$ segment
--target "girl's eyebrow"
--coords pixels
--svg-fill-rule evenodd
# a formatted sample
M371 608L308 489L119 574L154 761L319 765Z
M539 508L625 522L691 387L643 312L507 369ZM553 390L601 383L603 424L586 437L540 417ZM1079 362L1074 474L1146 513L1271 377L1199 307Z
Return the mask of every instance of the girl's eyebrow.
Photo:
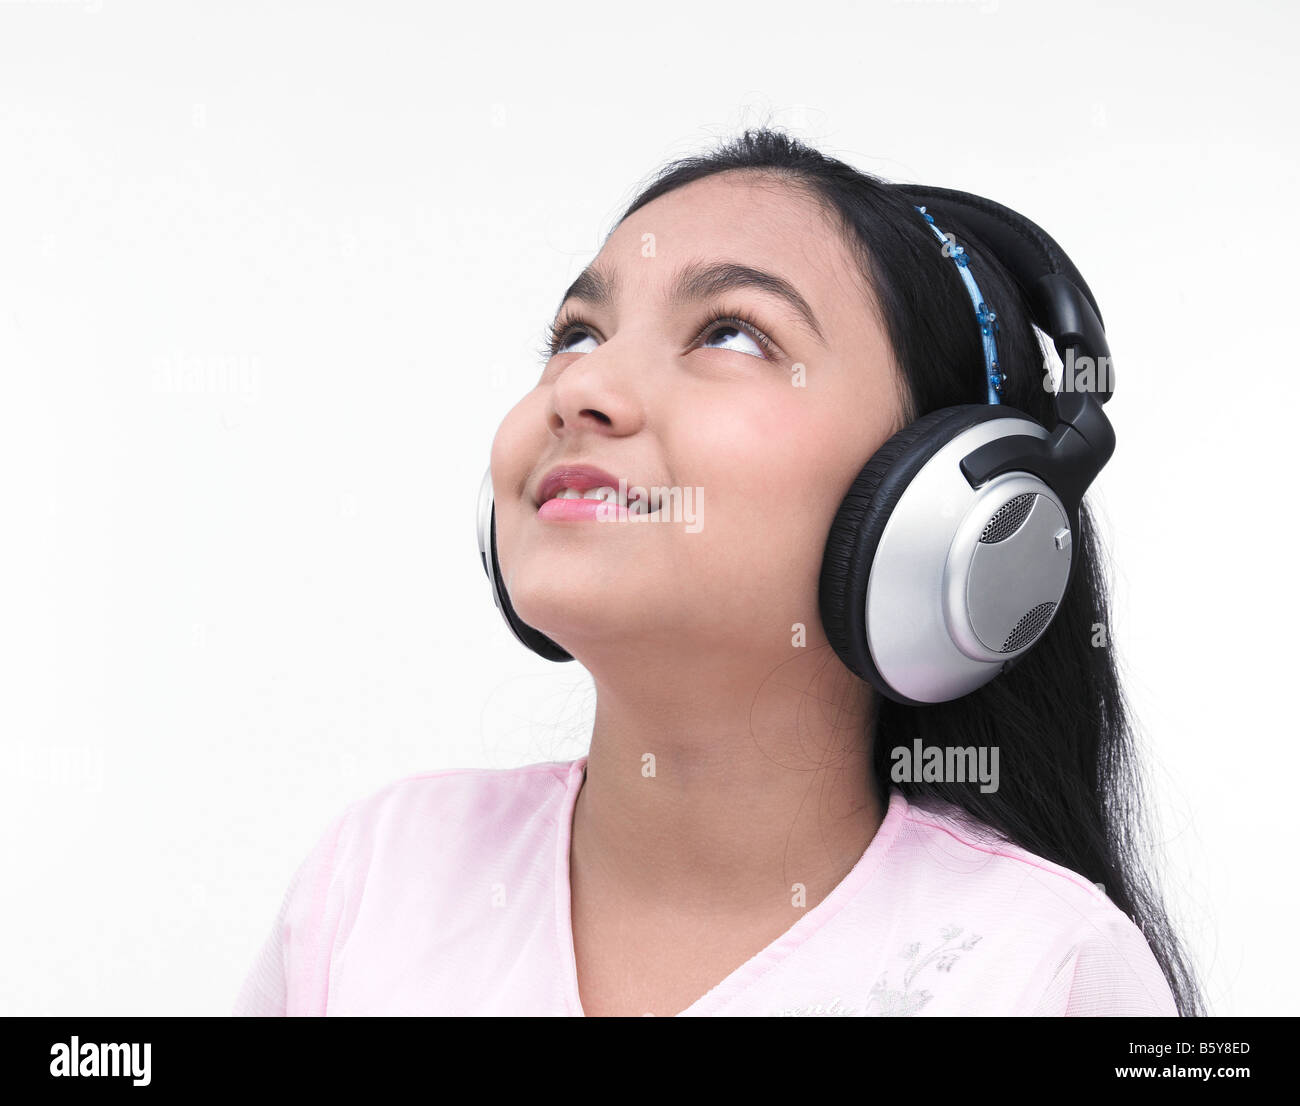
M822 345L826 344L822 330L813 311L804 298L790 282L775 274L736 262L718 261L687 263L677 272L667 294L667 302L674 303L699 301L733 289L753 288L784 300L794 311L807 331ZM587 267L566 291L560 306L572 297L602 308L611 306L616 295L618 282L615 275L593 265Z
M613 273L608 274L602 269L594 265L588 265L566 291L560 303L560 307L572 297L599 307L611 307L617 291L617 279Z

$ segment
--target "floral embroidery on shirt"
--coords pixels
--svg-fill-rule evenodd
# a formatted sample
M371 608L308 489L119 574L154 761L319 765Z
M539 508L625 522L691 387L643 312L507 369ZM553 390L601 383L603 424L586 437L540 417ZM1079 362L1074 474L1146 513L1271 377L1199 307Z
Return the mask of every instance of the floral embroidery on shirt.
M879 1005L879 1016L911 1016L925 1006L934 997L929 990L913 989L913 984L922 970L933 964L937 971L949 972L962 953L971 949L982 939L980 935L972 934L959 944L953 944L963 932L961 927L950 925L939 931L943 941L923 956L921 942L915 942L902 949L898 955L909 962L903 974L902 990L887 987L888 971L884 972L872 988L868 1000L868 1010L874 1004Z

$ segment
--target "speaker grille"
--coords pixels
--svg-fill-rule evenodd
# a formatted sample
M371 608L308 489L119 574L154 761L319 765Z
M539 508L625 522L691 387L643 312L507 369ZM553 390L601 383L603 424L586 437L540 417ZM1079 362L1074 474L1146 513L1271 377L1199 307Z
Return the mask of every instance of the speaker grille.
M1015 651L1032 641L1039 635L1050 620L1056 606L1055 602L1045 602L1032 609L1021 618L1002 645L1000 652L1006 653Z
M1037 493L1029 492L1014 497L1001 507L992 517L982 532L979 541L986 544L1002 542L1014 534L1025 521L1033 507Z

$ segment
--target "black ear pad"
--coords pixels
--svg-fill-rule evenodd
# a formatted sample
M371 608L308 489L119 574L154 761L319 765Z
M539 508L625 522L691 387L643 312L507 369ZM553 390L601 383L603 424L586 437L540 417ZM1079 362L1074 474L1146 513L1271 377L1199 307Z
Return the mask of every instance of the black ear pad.
M490 554L489 561L498 594L501 598L502 611L510 627L522 643L535 653L550 661L568 661L573 659L571 655L548 637L522 621L515 612L500 572L497 552L495 518L495 510L493 506L490 528Z
M942 408L924 415L888 439L868 461L843 500L832 526L824 554L819 593L820 612L829 643L848 668L891 698L898 699L874 665L867 642L865 604L871 565L890 514L913 478L935 454L959 432L984 421L1018 415L1016 410L1002 405L968 404Z

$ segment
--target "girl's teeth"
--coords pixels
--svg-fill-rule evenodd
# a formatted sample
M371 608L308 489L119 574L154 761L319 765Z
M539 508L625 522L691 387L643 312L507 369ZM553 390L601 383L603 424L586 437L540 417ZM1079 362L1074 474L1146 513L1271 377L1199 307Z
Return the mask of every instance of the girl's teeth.
M556 494L553 498L570 499L584 499L608 502L616 502L618 498L617 489L607 486L588 490L583 492L573 488L564 488Z

